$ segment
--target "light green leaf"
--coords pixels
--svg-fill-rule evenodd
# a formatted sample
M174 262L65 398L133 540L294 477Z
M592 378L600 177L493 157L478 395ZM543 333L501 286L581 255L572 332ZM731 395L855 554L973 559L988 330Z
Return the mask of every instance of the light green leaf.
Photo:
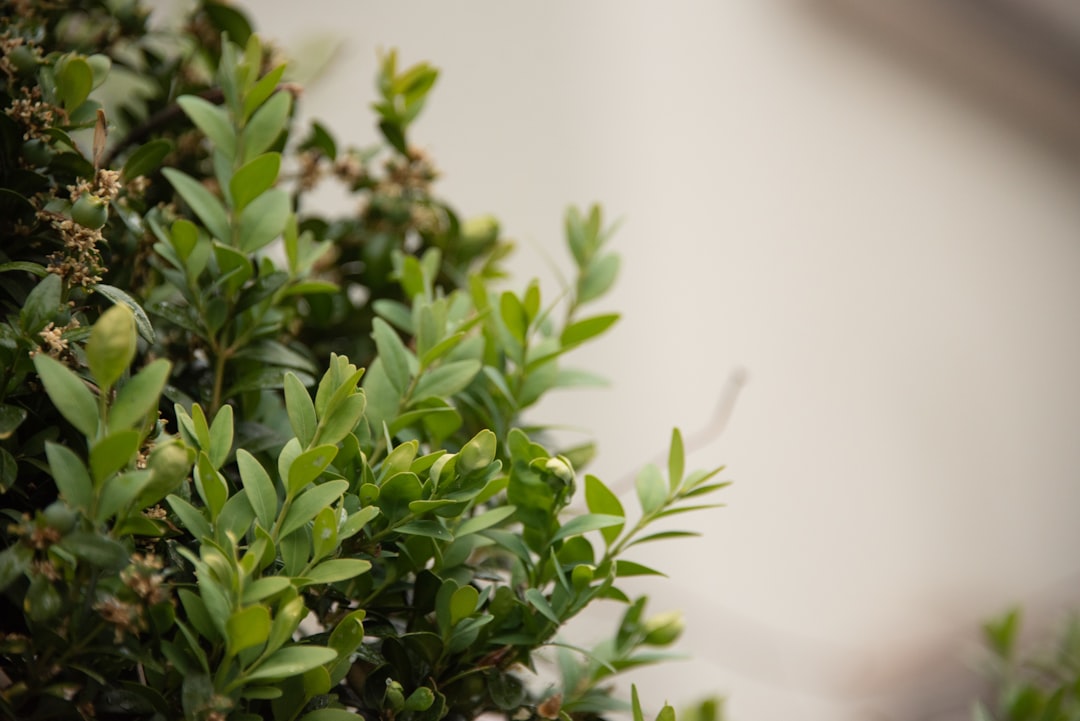
M217 150L222 151L230 160L235 156L236 146L236 134L229 120L225 109L200 97L191 95L186 95L178 97L176 102L195 125L213 144Z
M408 386L411 373L411 365L408 351L398 335L382 318L375 318L373 322L373 336L384 371L392 386L399 394L404 392Z
M500 297L500 315L509 332L520 343L524 343L528 324L528 319L525 308L519 299L511 291L504 291Z
M243 591L242 602L245 604L250 604L273 596L291 587L292 583L290 579L283 576L267 576L256 580L246 584Z
M619 267L619 257L613 253L591 261L579 280L577 292L577 303L584 303L595 299L607 292L613 284L617 275Z
M166 500L184 527L197 539L212 536L212 528L201 511L179 496L171 494L165 498Z
M526 600L546 618L557 625L561 625L561 621L542 592L535 588L528 588L524 594Z
M499 524L506 520L515 513L517 507L511 506L498 506L487 511L479 515L468 519L461 524L455 531L454 535L458 538L490 528Z
M235 212L240 212L252 201L274 185L279 175L281 157L279 153L263 153L244 165L235 172L230 183L230 190L233 208Z
M560 336L560 343L564 348L578 345L603 333L618 321L620 314L613 313L595 316L572 323L563 330Z
M267 100L274 91L286 68L285 64L281 64L272 69L265 75L249 90L244 98L243 114L245 121Z
M226 637L229 649L229 655L234 656L244 650L265 643L268 638L271 627L271 617L268 607L261 605L254 605L234 611L226 623Z
M479 598L479 593L476 588L470 585L466 585L457 589L452 595L450 601L450 626L455 625L462 620L472 615L476 609Z
M94 492L93 485L87 470L77 455L67 447L53 442L47 442L45 448L50 470L61 496L70 504L84 513L88 512L93 502Z
M275 652L247 675L247 681L295 676L316 667L332 661L337 657L337 652L331 648L311 646L288 646Z
M585 484L585 495L587 507L592 513L608 515L625 518L625 512L621 503L616 495L594 475L586 475ZM615 524L600 530L606 545L610 546L622 531L623 524Z
M461 360L445 363L434 369L427 372L419 379L413 397L416 401L431 397L448 397L466 388L482 367L482 363L477 360Z
M185 202L203 223L212 236L222 242L228 242L231 236L227 213L220 200L211 193L206 187L190 176L174 168L163 168L162 172Z
M684 446L681 433L678 428L673 429L668 461L669 481L670 487L672 491L676 490L682 482L684 471Z
M104 479L110 476L134 461L139 448L141 436L139 432L132 430L120 430L112 433L94 444L89 453L89 463L92 477L96 486L100 485Z
M43 353L39 353L33 357L33 363L49 397L62 415L80 432L88 438L92 438L97 434L98 420L98 412L96 400L87 386L74 372L58 361Z
M668 490L658 467L653 464L648 464L639 473L636 479L636 490L644 513L651 513L663 506L667 499Z
M581 535L587 532L617 526L622 527L625 518L621 515L610 515L591 513L573 518L561 526L552 537L551 542L553 543L563 539Z
M93 72L89 64L83 58L71 56L64 56L56 64L55 78L57 99L69 113L83 104L88 97L93 87Z
M366 408L366 396L363 390L349 396L335 406L330 414L320 420L315 439L323 443L337 444L356 428Z
M294 496L310 483L317 479L330 464L338 452L336 445L324 444L315 447L303 452L295 458L289 468L287 483L287 490L289 497Z
M292 504L282 524L279 536L283 538L312 520L321 509L329 505L336 503L349 487L348 481L342 480L331 480L312 487L300 494Z
M287 91L277 91L253 114L242 135L244 154L242 161L246 163L265 151L274 143L284 130L290 111L292 103L292 96Z
M239 214L238 246L245 253L249 254L261 249L282 234L291 211L291 201L287 192L280 189L271 189L258 196Z
M315 408L309 393L294 373L288 371L284 377L284 391L287 413L292 428L295 435L302 447L307 447L312 441L316 432L316 415ZM338 441L326 441L333 444Z
M648 575L666 576L666 574L647 566L631 561L619 559L615 563L615 572L616 576L621 578L626 577Z
M208 453L211 463L215 469L220 468L226 461L233 444L234 435L233 418L233 408L229 405L224 405L218 411L209 429L210 442Z
M156 410L160 401L160 397L171 371L171 363L163 358L159 358L145 367L123 385L109 411L108 419L109 427L113 429L138 428L142 427L147 415Z
M338 513L335 508L328 506L320 510L314 520L312 531L313 549L313 561L326 557L335 551L338 545Z
M206 452L200 450L194 472L194 477L196 488L208 511L212 522L216 520L229 496L228 488L225 480L213 466Z
M345 558L338 558L325 561L317 565L303 577L306 585L312 585L333 583L350 579L367 572L371 568L371 564L368 560Z

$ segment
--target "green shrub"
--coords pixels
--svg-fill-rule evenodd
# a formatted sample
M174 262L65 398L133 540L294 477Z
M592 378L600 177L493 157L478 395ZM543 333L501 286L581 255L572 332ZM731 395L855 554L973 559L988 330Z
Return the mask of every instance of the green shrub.
M433 192L434 166L410 141L410 129L438 76L427 64L399 69L394 53L383 58L374 113L385 143L368 151L343 147L318 123L302 129L293 120L297 89L242 13L227 5L204 1L181 30L152 30L138 2L85 0L66 4L24 2L2 34L0 142L0 303L0 482L5 520L0 532L0 709L8 718L262 719L434 721L497 712L509 717L590 718L632 706L612 696L611 675L661 659L682 630L679 617L645 614L645 597L630 599L618 586L627 577L658 573L626 557L634 545L689 534L652 528L663 517L698 508L699 498L722 487L712 472L685 472L681 436L673 433L667 473L652 465L640 472L633 512L597 477L579 474L592 446L551 449L543 428L528 426L521 415L547 392L591 378L562 366L564 354L606 332L619 316L585 310L611 287L618 267L599 208L566 213L566 233L575 276L567 296L545 303L535 281L519 292L495 290L509 246L492 218L463 220ZM603 600L626 605L613 637L588 650L561 645L557 630L591 603ZM332 175L363 203L351 217L325 218L304 211L305 193ZM530 681L539 654L551 650L561 677L547 687ZM565 510L581 490L587 511Z

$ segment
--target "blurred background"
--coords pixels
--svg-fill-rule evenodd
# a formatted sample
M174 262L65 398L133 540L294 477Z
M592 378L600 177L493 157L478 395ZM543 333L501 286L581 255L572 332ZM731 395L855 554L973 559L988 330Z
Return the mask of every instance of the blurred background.
M969 718L970 701L978 692L979 624L1015 604L1025 604L1030 634L1053 628L1066 608L1080 604L1080 324L1080 10L1073 0L873 3L850 0L505 3L488 1L359 3L349 0L246 0L258 27L311 69L328 64L301 101L304 116L321 118L341 141L365 145L376 140L370 110L378 49L398 48L403 63L428 60L444 71L414 136L445 173L438 189L466 216L493 212L521 246L513 265L519 285L540 275L550 298L558 292L552 266L570 267L561 231L564 207L598 201L622 224L614 242L623 259L621 281L605 303L625 316L613 332L570 362L608 376L612 386L554 398L535 413L536 421L572 422L598 439L601 454L590 471L629 490L636 469L665 449L672 426L712 434L691 456L692 466L727 465L726 507L678 519L704 537L641 548L640 561L668 570L671 578L648 583L652 612L681 607L689 629L678 647L693 659L632 676L649 704L686 704L708 694L725 693L732 721L948 720Z

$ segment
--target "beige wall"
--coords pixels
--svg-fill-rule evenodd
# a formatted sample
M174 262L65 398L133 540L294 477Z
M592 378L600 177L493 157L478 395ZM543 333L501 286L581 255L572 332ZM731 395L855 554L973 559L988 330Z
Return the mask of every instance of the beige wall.
M363 3L325 0L254 2L264 31L296 49L314 37L337 38L341 53L304 100L304 112L324 118L340 137L366 143L374 137L369 111L376 48L398 47L404 61L430 60L445 71L416 137L446 171L441 191L468 215L494 211L523 246L516 265L521 278L546 271L548 255L565 267L560 218L565 204L600 200L610 216L625 219L616 240L625 266L609 305L626 315L612 335L574 360L611 377L613 388L553 398L536 416L592 428L602 447L593 471L611 482L631 472L664 446L673 424L690 431L706 424L733 368L745 368L748 377L723 438L694 454L696 465L728 464L727 506L689 519L705 537L641 551L640 560L670 568L671 580L650 584L653 610L683 607L691 629L681 646L696 659L635 677L646 700L684 702L711 691L728 692L732 719L939 719L970 691L966 668L979 620L1021 600L1050 611L1076 598L1080 431L1080 168L1066 146L1000 95L971 92L963 73L945 74L887 27L849 21L846 10L821 2Z

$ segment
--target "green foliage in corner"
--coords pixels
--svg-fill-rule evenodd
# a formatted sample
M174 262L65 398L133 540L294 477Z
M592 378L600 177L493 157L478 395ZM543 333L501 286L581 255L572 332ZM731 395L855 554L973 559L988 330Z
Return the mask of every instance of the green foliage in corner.
M146 9L132 0L83 0L69 4L25 3L0 36L0 278L0 716L24 720L67 718L318 721L429 721L478 717L592 719L623 708L644 719L635 690L629 702L613 695L614 674L662 660L683 629L676 613L645 614L645 597L631 598L620 586L627 577L660 574L632 559L634 546L691 534L653 526L673 514L709 507L699 499L723 487L711 472L686 472L681 435L673 432L666 472L649 465L638 475L635 500L620 499L600 478L580 474L592 447L555 448L522 414L548 392L593 380L563 364L566 354L610 329L618 315L588 310L613 284L618 267L599 208L568 211L565 225L574 274L569 296L546 300L535 281L516 291L494 288L510 246L492 217L464 220L433 192L434 164L411 142L411 128L438 76L427 64L401 68L393 52L383 59L374 110L384 143L370 149L342 148L324 126L296 127L297 87L288 82L287 67L236 8L208 0L198 5L182 30L150 26ZM623 606L614 637L589 650L570 648L556 635L566 622L597 601ZM329 219L305 211L305 194L331 176L357 197L360 212ZM561 677L537 683L537 661L555 659ZM568 510L583 495L584 511Z

